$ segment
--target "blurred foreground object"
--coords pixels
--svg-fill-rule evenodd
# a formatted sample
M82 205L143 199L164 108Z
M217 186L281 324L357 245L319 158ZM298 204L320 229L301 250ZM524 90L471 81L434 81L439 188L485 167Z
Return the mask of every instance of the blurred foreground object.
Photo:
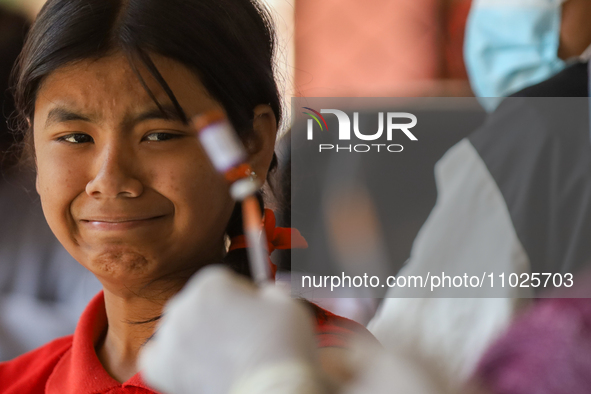
M581 294L580 288L575 292L569 290L562 296L583 297L588 298L563 298L539 300L533 307L517 319L501 337L488 349L480 363L475 375L475 383L483 386L490 394L524 394L529 393L552 394L581 394L591 392L591 299L589 299L589 287L591 277L587 271L585 282L587 287L586 294Z
M577 63L541 84L530 87L505 100L482 127L448 151L438 163L435 170L438 192L437 203L414 243L409 261L403 269L404 274L472 267L487 272L497 270L518 275L532 273L571 273L575 275L591 263L591 150L589 136L587 85L587 63ZM470 299L413 299L387 298L369 327L386 348L405 337L404 345L417 350L421 357L438 366L451 388L457 388L469 378L486 348L509 323L521 303L519 297L540 295L541 288L504 287L505 294L494 298ZM392 289L387 296L398 297L398 290Z
M431 375L410 358L398 353L389 355L375 342L359 337L351 341L341 360L344 376L337 380L323 372L318 357L310 312L303 302L294 300L269 284L258 290L249 282L221 266L211 266L203 269L188 283L186 288L167 306L161 326L155 337L145 346L140 361L146 380L154 386L170 394L185 394L197 392L243 394L283 393L306 394L341 393L345 394L390 393L442 394Z
M440 272L463 267L467 270L479 266L484 273L492 267L509 272L523 272L528 269L526 256L515 234L501 194L477 153L467 140L463 140L446 154L437 164L435 170L438 192L437 203L415 240L408 263L401 270L401 275L416 275L425 271ZM401 346L408 352L414 351L419 359L435 366L451 390L457 390L470 375L474 364L495 335L511 319L515 302L512 297L518 296L518 289L507 287L504 298L465 299L447 298L404 298L405 288L391 288L378 312L368 327L387 350Z
M397 351L386 351L374 344L361 341L354 341L351 346L351 351L346 360L351 371L351 379L342 383L339 394L404 394L408 393L417 394L449 394L436 379L433 372L420 363L410 354Z
M266 285L259 290L246 280L237 276L224 267L212 266L202 269L186 286L184 290L167 305L161 326L156 335L146 346L140 361L146 380L155 387L172 394L193 393L197 391L209 393L323 393L325 383L321 374L313 328L312 316L303 304L294 301L271 284Z

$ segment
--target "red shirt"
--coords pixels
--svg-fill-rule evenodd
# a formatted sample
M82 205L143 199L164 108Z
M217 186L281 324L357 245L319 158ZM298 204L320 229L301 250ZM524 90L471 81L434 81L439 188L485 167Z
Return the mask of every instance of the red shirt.
M152 394L157 393L143 382L139 373L124 383L120 383L111 377L102 366L95 352L95 345L107 327L107 321L103 294L102 292L93 298L83 313L73 335L57 339L31 352L4 363L0 363L0 394L103 394ZM350 320L332 314L314 305L317 319L316 333L320 347L345 347L348 339L354 334L372 336L364 327Z

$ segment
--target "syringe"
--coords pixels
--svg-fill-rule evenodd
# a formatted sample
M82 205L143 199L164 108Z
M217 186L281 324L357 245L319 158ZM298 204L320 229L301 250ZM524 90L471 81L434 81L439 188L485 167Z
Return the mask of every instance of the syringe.
M248 246L247 250L251 272L254 282L258 285L270 280L270 270L268 264L267 242L265 233L262 229L262 216L258 201L255 195L262 185L261 181L257 179L253 170L248 161L248 156L244 147L232 126L227 119L223 112L215 110L193 118L193 125L198 131L199 140L216 170L221 173L230 184L230 194L235 201L241 202L245 237Z

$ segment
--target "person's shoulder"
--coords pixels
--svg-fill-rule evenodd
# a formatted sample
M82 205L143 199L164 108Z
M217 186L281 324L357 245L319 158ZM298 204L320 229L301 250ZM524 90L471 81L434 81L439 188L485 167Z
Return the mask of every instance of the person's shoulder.
M350 342L355 338L364 338L373 342L378 343L377 339L362 325L354 321L334 314L312 303L310 303L314 311L316 320L316 325L315 330L319 348L332 347L338 347L345 348L349 347Z
M45 393L45 384L52 372L55 366L67 351L71 350L72 344L72 335L59 338L39 348L24 354L10 361L0 363L0 392L7 394L17 393L21 394L32 393Z
M587 100L588 88L588 62L580 62L573 64L547 80L524 89L504 99L495 111L489 115L481 127L469 135L469 140L483 158L488 152L501 153L506 160L508 152L514 152L519 161L524 158L522 154L524 150L531 153L545 154L554 149L559 141L564 149L574 144L579 144L583 140L588 141L588 127L586 123L589 109ZM536 149L532 148L535 140Z
M566 68L552 77L539 83L522 89L509 97L588 97L588 62L578 62Z

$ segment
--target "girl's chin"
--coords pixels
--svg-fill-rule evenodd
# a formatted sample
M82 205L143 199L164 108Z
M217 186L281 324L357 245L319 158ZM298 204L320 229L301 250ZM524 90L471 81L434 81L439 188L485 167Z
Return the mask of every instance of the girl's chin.
M100 277L108 277L114 279L119 278L123 279L131 277L143 276L149 273L151 264L149 260L142 254L136 251L129 250L129 247L124 245L114 245L107 248L94 256L85 264L88 269L96 275Z

